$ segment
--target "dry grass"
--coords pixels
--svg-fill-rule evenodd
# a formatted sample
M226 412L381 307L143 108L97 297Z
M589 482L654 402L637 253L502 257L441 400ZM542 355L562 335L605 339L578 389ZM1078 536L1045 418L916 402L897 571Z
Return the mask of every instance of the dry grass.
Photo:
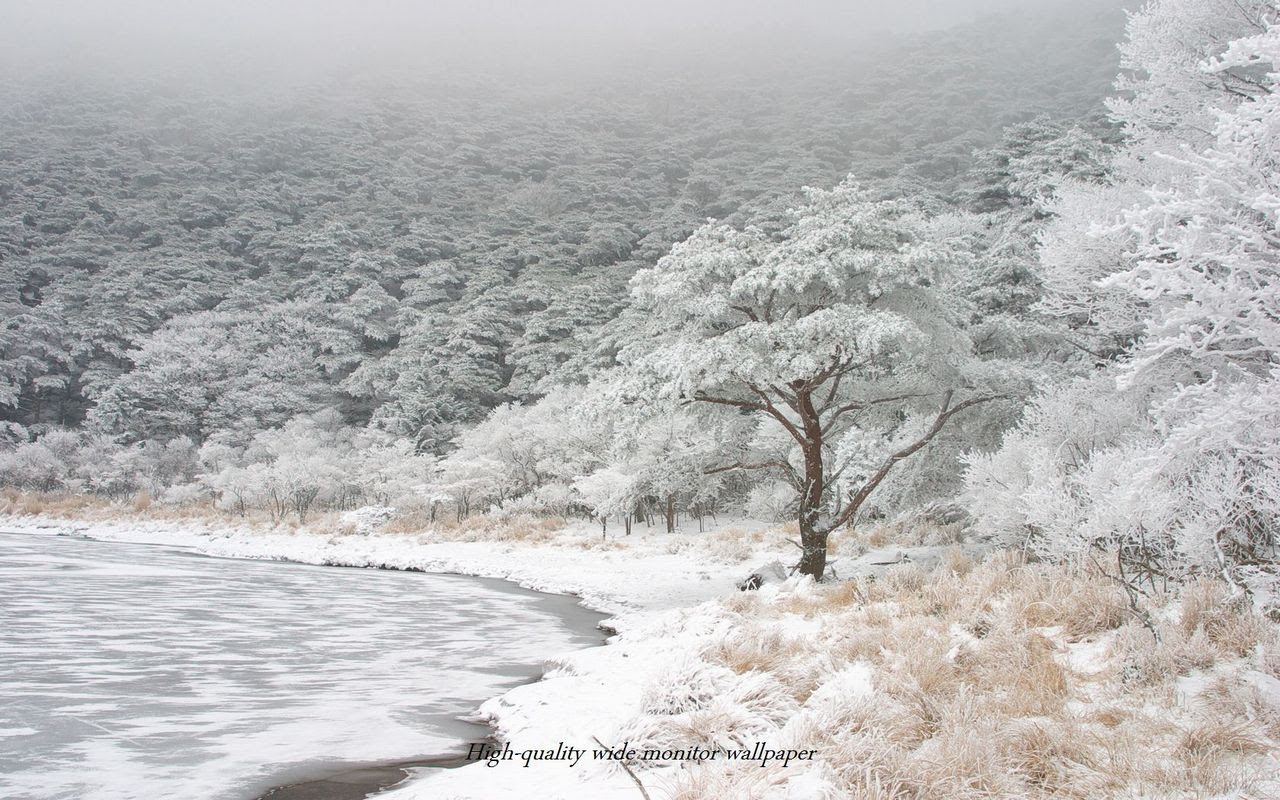
M710 557L721 562L733 564L742 563L751 557L766 541L766 533L762 530L745 530L737 528L729 528L712 532L705 539L707 552Z
M34 516L41 515L77 517L88 514L96 514L113 509L113 505L102 499L95 496L63 493L47 493L25 492L8 488L0 492L0 513L22 516Z
M1194 764L1212 757L1220 757L1226 755L1253 755L1270 753L1275 745L1254 726L1244 719L1234 719L1215 716L1198 722L1184 732L1178 746L1178 752Z
M156 502L149 493L145 492L114 500L95 495L59 492L28 492L7 488L0 491L0 514L19 516L41 516L88 521L112 521L124 519L175 520L194 519L227 519L226 514L215 508L211 502L179 506L164 505Z
M1020 615L1022 624L1028 627L1060 627L1069 638L1077 639L1116 629L1132 618L1127 598L1122 589L1107 579L1094 573L1072 574L1050 574L1023 569L1009 595L1011 610Z
M722 603L733 633L712 637L698 655L713 669L727 669L744 680L763 674L777 680L800 706L800 712L759 739L775 746L817 748L821 757L821 780L806 777L803 791L819 796L948 800L978 798L1200 797L1231 793L1260 798L1280 775L1271 757L1280 742L1280 707L1248 677L1250 666L1267 671L1280 664L1275 625L1233 602L1220 585L1210 582L1188 586L1179 596L1155 598L1158 639L1135 618L1123 593L1101 575L1022 562L1015 556L998 553L978 563L957 551L930 573L906 564L879 579L737 595ZM672 796L713 800L810 796L786 783L799 769L764 780L758 768L707 763L681 772ZM826 682L854 663L872 669L874 693L864 696L834 694ZM644 729L678 743L687 718L649 716ZM722 710L698 719L697 735L704 740L724 734L714 726L734 715ZM1191 699L1178 679L1192 672L1215 676ZM820 622L820 634L801 633Z
M965 526L962 522L944 524L921 516L909 516L902 519L880 524L867 528L860 538L867 545L873 547L883 547L892 546L905 547L951 545L958 544L962 539Z
M1242 597L1232 600L1226 588L1220 582L1203 579L1184 589L1179 606L1179 630L1187 639L1201 632L1215 647L1241 657L1247 655L1266 639L1268 630L1272 628L1265 619L1248 611L1246 602Z
M528 515L498 516L477 515L460 520L449 520L434 527L429 534L434 541L546 543L556 539L557 533L566 525L562 517L544 517Z
M953 546L944 551L943 555L942 568L953 575L959 577L967 576L972 570L975 565L972 555L960 547Z
M133 513L138 514L145 512L153 506L153 499L150 493L145 490L136 494L132 500L129 507Z
M413 509L406 512L398 514L391 519L383 526L383 530L388 533L413 535L423 533L435 529L440 524L427 509ZM441 512L437 512L436 517L442 516Z
M276 520L264 510L253 509L241 516L218 508L210 501L178 506L159 503L148 493L144 492L114 501L92 494L36 493L6 489L0 492L0 513L21 516L45 516L89 522L113 522L137 520L168 521L190 521L274 529L305 530L326 535L342 535L354 533L353 526L343 520L344 512L319 510L308 513L304 524L293 513ZM434 522L427 510L412 509L391 518L381 529L389 534L428 535L434 541L480 541L543 543L553 541L566 524L565 518L553 516L496 516L478 515L459 521L440 513Z

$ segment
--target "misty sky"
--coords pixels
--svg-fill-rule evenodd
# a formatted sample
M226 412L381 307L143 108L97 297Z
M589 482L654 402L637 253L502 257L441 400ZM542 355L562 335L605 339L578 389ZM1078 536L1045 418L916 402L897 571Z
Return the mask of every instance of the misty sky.
M0 0L0 64L11 72L89 70L125 65L160 74L185 68L218 69L229 64L244 68L296 72L346 65L353 67L444 65L461 70L469 63L525 68L593 60L652 59L686 51L749 57L751 48L830 49L867 40L886 30L911 30L948 25L974 15L1013 6L1062 5L1064 0L796 0L789 2L741 0L345 0Z

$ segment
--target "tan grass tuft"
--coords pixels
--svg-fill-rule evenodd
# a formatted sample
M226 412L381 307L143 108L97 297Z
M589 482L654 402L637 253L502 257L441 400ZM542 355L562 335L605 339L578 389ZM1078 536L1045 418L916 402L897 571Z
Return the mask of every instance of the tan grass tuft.
M383 526L384 532L398 534L418 534L437 528L437 523L431 518L431 514L426 509L415 509L406 513L396 515Z
M1259 733L1255 726L1244 720L1223 718L1216 715L1205 719L1185 731L1178 745L1178 752L1195 763L1207 756L1228 754L1241 755L1266 754L1272 752L1272 747Z
M1096 761L1088 734L1072 721L1060 722L1050 720L1020 720L1004 731L999 739L1005 764L1029 786L1057 797L1094 797L1100 787Z
M946 549L943 554L942 563L943 569L952 574L960 577L967 576L974 567L973 557L961 547L953 546Z

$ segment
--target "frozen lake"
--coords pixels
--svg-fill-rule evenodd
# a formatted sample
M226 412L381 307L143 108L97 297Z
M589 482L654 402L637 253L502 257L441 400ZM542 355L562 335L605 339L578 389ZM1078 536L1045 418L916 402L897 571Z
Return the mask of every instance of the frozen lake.
M451 576L211 558L173 547L98 542L74 537L0 533L0 796L8 800L160 800L164 798L245 800L279 784L312 777L344 765L457 753L461 742L485 737L487 730L455 719L506 688L539 675L541 659L602 641L593 628L599 618L570 599L524 591L498 581Z

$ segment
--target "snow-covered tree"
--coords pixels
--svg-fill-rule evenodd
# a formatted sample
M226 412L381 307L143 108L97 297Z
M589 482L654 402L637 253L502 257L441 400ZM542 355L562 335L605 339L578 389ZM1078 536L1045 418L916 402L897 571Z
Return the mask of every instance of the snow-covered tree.
M98 404L91 417L98 429L134 440L186 436L198 441L215 431L238 430L245 441L256 431L282 424L298 415L315 412L333 399L325 378L326 344L347 334L326 322L318 305L293 301L245 311L214 311L189 315L156 331L128 353L134 369L96 389Z
M1198 150L1214 140L1215 110L1268 92L1264 71L1246 63L1225 64L1219 69L1204 69L1204 64L1221 55L1232 41L1264 32L1275 8L1271 0L1149 0L1129 20L1125 38L1120 47L1122 74L1116 84L1117 95L1107 101L1114 117L1124 128L1131 146L1143 154L1159 152L1174 156L1185 142Z
M72 466L51 447L40 441L19 443L15 448L0 453L0 485L40 491L50 491L65 487Z
M653 383L661 394L682 401L727 407L782 428L792 441L793 452L763 461L730 461L723 470L770 470L786 479L797 494L803 573L822 580L826 572L826 542L831 531L853 520L868 498L899 463L925 448L956 414L993 398L986 388L975 388L963 306L949 290L948 249L927 239L924 224L902 203L872 200L850 180L831 191L811 190L790 227L776 239L757 229L707 225L654 266L633 278L632 301L645 326L640 338L619 355L638 395ZM837 444L857 430L890 433L887 445L855 463L840 459ZM832 489L853 469L860 479L840 497Z
M608 464L619 473L631 476L632 488L638 502L632 504L631 513L643 506L647 517L655 510L662 515L667 532L676 530L678 513L683 510L691 511L701 518L725 493L728 481L736 470L724 468L727 458L742 453L755 424L723 407L692 408L664 403L612 404L606 412L615 420ZM605 385L599 390L606 394L611 388Z
M1138 484L1188 488L1198 512L1176 525L1180 550L1208 553L1210 541L1250 559L1269 551L1280 539L1275 509L1280 508L1280 449L1275 402L1280 374L1280 96L1280 6L1273 6L1274 22L1266 33L1238 40L1205 69L1212 75L1269 69L1259 86L1260 94L1219 117L1214 146L1186 160L1187 185L1152 191L1150 203L1127 217L1140 239L1133 267L1108 281L1138 298L1147 310L1142 340L1119 370L1119 384L1164 389L1152 415L1162 440L1147 474ZM1193 497L1212 485L1213 504L1200 506L1208 497Z
M523 509L538 510L531 496L553 485L560 488L544 495L556 513L564 513L565 491L576 479L600 466L602 452L609 443L607 421L583 413L581 407L582 390L569 387L554 392L536 403L504 405L494 410L482 423L458 436L454 451L441 461L443 488L456 497L461 515L491 506L502 508L511 501L526 497Z
M429 505L436 474L434 457L417 453L410 442L393 440L382 432L344 427L338 414L331 410L293 419L279 428L260 432L243 447L228 443L226 435L207 442L198 450L198 460L203 470L201 481L223 508L242 514L253 508L267 509L277 521L292 512L303 523L311 509L348 510L365 503L402 508Z
M1067 180L1100 182L1107 174L1111 154L1108 147L1095 135L1078 127L1067 128L1046 117L1042 116L1028 122L1015 124L1005 129L999 146L978 152L973 170L976 186L967 199L972 210L985 213L1012 210L1024 215L1040 214L1056 192L1057 186Z
M641 491L636 476L614 466L606 466L573 481L573 488L582 501L601 521L602 526L607 530L607 520L614 515L621 517L627 534L631 534L634 511L641 498Z
M1140 246L1131 227L1119 224L1127 210L1145 202L1147 191L1156 186L1182 189L1195 182L1185 157L1212 144L1218 113L1229 112L1244 100L1266 93L1265 71L1256 64L1234 63L1211 69L1210 62L1225 52L1231 41L1263 32L1273 5L1269 0L1151 0L1130 17L1125 41L1121 44L1123 74L1116 80L1117 95L1107 102L1124 139L1103 182L1070 177L1058 187L1045 209L1052 219L1039 235L1041 243L1037 273L1045 292L1039 308L1067 326L1069 342L1099 364L1121 355L1140 335L1143 317L1142 299L1107 282L1107 278L1131 268L1133 250Z
M1218 118L1216 145L1198 155L1187 156L1179 163L1191 179L1182 186L1154 188L1146 205L1127 215L1128 226L1137 233L1139 245L1131 268L1110 278L1105 284L1133 294L1146 310L1143 340L1124 367L1134 381L1144 372L1171 361L1182 362L1203 375L1215 374L1227 382L1242 376L1264 377L1280 358L1280 284L1280 101L1272 91L1280 85L1280 28L1272 27L1266 34L1237 41L1207 69L1212 73L1277 61L1261 96Z

